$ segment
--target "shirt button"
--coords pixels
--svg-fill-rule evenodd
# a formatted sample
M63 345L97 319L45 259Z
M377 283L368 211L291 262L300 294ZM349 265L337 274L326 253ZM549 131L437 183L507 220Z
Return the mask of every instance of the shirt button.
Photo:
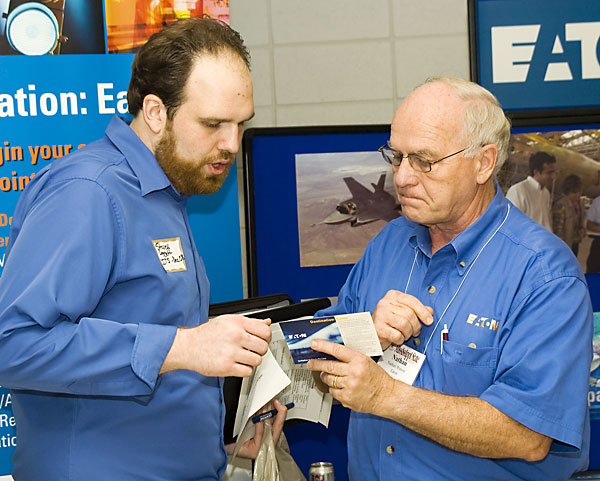
M462 261L459 263L460 267L464 268L466 264L464 261Z
M386 449L387 454L391 454L390 455L394 453L394 447L392 445L388 445L386 448Z
M419 346L421 342L419 338L415 338L414 337L413 342L415 346Z
M433 286L429 286L428 291L430 294L434 294L436 291L436 290L435 286L431 285Z

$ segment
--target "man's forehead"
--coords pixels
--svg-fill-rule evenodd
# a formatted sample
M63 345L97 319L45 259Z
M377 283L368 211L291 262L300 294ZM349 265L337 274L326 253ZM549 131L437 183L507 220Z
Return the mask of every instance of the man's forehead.
M182 103L192 103L208 107L214 104L224 107L230 103L236 104L247 100L252 103L252 81L249 69L240 57L226 51L216 55L206 54L195 58L191 68L190 73L182 91Z
M206 53L197 56L193 59L186 86L193 82L197 78L210 77L217 72L221 73L225 72L234 75L239 75L250 78L250 71L242 59L238 56L226 50L216 53Z
M452 89L447 85L440 82L432 82L419 87L406 97L400 106L399 111L404 110L409 110L412 114L419 113L424 115L448 117L450 115L460 115L464 110L464 103Z
M419 87L406 98L399 107L392 121L392 135L417 135L424 130L431 134L455 136L463 131L464 123L464 103L454 92L450 87L438 82L434 82Z

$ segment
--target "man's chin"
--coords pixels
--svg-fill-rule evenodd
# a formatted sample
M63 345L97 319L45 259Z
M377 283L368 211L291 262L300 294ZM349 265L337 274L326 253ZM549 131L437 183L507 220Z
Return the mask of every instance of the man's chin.
M182 193L189 196L192 195L206 195L216 193L223 185L227 177L227 173L223 173L216 176L204 177L197 182L191 185L182 186L182 189L177 189Z

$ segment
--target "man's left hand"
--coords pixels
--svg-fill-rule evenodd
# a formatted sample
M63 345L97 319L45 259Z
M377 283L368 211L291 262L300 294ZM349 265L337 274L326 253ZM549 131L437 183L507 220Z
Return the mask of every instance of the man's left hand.
M369 357L352 350L346 346L322 340L313 340L311 344L311 349L331 355L338 361L313 359L308 362L307 366L310 371L320 371L321 380L327 385L332 396L345 406L355 411L367 413L376 414L380 403L390 394L393 387L394 381L388 374Z
M254 437L243 444L238 452L238 456L250 459L256 459L261 445L264 433L264 422L272 422L272 434L274 443L276 446L281 434L287 413L287 407L281 403L275 398L272 402L264 406L255 414L260 414L268 411L274 408L278 411L276 417L255 423L255 433ZM226 452L231 455L234 451L235 443L226 445Z

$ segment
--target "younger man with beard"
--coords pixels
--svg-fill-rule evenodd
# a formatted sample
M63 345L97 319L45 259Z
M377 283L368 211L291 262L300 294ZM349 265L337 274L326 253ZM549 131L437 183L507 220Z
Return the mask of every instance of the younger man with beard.
M239 35L224 24L210 19L190 19L176 22L151 38L134 59L128 97L131 125L116 116L110 121L105 137L43 169L28 186L16 207L0 288L0 384L11 388L19 442L14 457L14 480L220 480L227 463L221 430L223 425L222 376L248 376L266 351L270 337L268 322L239 316L222 316L208 321L209 286L204 267L191 235L185 207L187 196L216 192L224 182L240 142L244 123L254 115L248 53ZM259 424L256 438L242 451L255 456L262 432ZM275 404L280 411L273 430L278 436L285 416L285 407Z

